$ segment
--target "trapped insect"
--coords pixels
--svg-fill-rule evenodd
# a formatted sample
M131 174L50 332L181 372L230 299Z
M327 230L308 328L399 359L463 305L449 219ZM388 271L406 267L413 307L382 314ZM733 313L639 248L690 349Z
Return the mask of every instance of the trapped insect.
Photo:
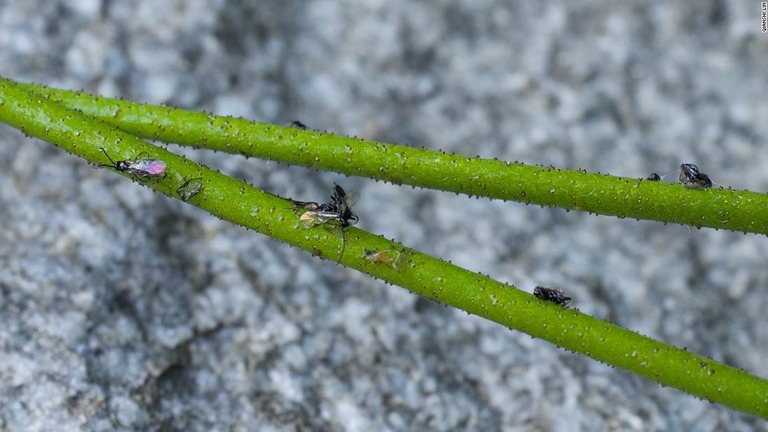
M301 130L306 130L308 129L307 125L297 120L295 120L290 123L291 126Z
M334 190L331 196L331 206L335 207L338 215L338 219L341 223L342 227L347 227L356 224L359 219L357 215L351 211L351 205L348 200L347 195L343 188L334 182Z
M399 271L404 263L405 259L405 248L400 251L390 250L375 250L364 249L365 256L368 261L374 264L388 264L395 270Z
M202 190L203 184L202 178L194 178L187 181L180 186L176 191L180 198L185 202L198 193Z
M143 180L161 178L165 176L166 163L159 160L144 158L138 158L131 160L120 160L115 162L109 155L104 148L99 148L108 158L112 165L104 164L98 165L101 167L108 167L113 168L118 171L127 173Z
M705 189L712 186L712 182L706 174L700 172L696 165L688 163L683 163L680 167L679 181L686 187L692 189Z
M647 175L643 180L652 181L663 181L668 177L671 175L678 175L679 171L680 170L675 170L674 172L668 173L660 174L656 172L653 172Z
M304 210L299 219L304 228L311 228L335 220L341 222L339 219L340 216L336 208L330 204L321 204L314 202L306 202L289 199L296 209Z
M566 296L561 289L557 288L549 288L540 286L536 286L533 291L533 295L539 299L555 303L561 306L566 307L571 300L571 297Z
M357 215L353 212L346 193L342 187L334 183L334 188L330 202L326 204L322 204L315 202L307 202L290 199L291 203L297 208L306 210L300 217L306 228L324 224L330 221L337 221L343 229L357 223L359 219Z
M339 263L344 253L346 242L346 238L344 229L357 223L359 219L357 215L353 212L346 193L342 187L334 182L334 188L329 203L322 204L315 202L308 202L289 199L295 208L304 211L299 217L301 223L304 228L311 228L320 225L331 223L338 225L341 229L342 245L342 250L339 259Z

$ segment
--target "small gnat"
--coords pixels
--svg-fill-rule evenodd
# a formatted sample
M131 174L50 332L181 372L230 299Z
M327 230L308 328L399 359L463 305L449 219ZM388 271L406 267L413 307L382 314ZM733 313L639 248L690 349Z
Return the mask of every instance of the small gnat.
M114 161L109 155L104 148L99 148L108 158L111 164L101 164L98 166L112 168L118 171L126 173L143 180L161 178L165 176L166 163L162 161L148 158L138 158L130 160L122 160Z

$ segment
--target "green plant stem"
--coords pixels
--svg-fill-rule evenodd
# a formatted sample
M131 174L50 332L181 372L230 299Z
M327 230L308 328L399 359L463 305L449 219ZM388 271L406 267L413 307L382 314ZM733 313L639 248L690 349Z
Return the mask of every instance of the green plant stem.
M418 295L453 306L614 366L625 369L667 386L675 387L698 397L768 419L768 381L731 367L640 335L607 322L537 299L525 292L355 228L348 228L346 251L340 261L345 265L405 288ZM166 178L141 183L173 198L177 188L189 178L203 178L204 190L187 201L221 218L241 225L328 259L336 260L342 245L342 238L319 227L308 229L301 228L296 213L288 201L257 189L136 138L114 127L25 90L8 80L0 79L0 120L30 135L52 143L95 164L107 162L98 148L103 147L116 159L130 159L141 153L168 163ZM388 253L390 260L372 262L369 250Z
M79 110L140 137L255 157L395 183L485 197L601 214L728 230L768 234L768 219L754 216L768 213L768 194L719 188L703 190L687 189L681 185L547 167L458 155L286 127L165 107L107 98L89 94L23 84L26 89L44 94L70 108Z

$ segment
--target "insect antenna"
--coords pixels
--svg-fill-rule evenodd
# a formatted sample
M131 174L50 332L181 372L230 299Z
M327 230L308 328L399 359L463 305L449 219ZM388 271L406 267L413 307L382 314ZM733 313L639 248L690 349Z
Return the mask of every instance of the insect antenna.
M103 164L99 164L100 167L110 167L115 168L116 164L111 158L104 148L102 147L100 147L100 149L110 161L112 164L113 165Z

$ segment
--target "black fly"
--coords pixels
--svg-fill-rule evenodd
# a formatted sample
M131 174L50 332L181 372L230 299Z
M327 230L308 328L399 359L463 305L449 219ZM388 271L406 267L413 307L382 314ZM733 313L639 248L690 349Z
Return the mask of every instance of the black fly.
M346 239L344 229L357 223L359 219L357 215L353 212L346 193L342 187L334 182L334 187L329 203L322 204L315 202L306 202L289 199L296 209L303 210L303 212L299 217L300 222L304 228L310 228L331 222L340 225L343 244L338 263L343 256L346 244Z
M539 299L555 303L561 306L566 307L570 301L571 297L566 296L561 289L557 288L556 289L539 286L536 286L532 294Z
M334 184L334 190L331 196L331 202L329 205L336 210L337 218L340 222L343 229L358 222L359 218L351 209L351 205L348 201L346 193L342 187L335 183Z

